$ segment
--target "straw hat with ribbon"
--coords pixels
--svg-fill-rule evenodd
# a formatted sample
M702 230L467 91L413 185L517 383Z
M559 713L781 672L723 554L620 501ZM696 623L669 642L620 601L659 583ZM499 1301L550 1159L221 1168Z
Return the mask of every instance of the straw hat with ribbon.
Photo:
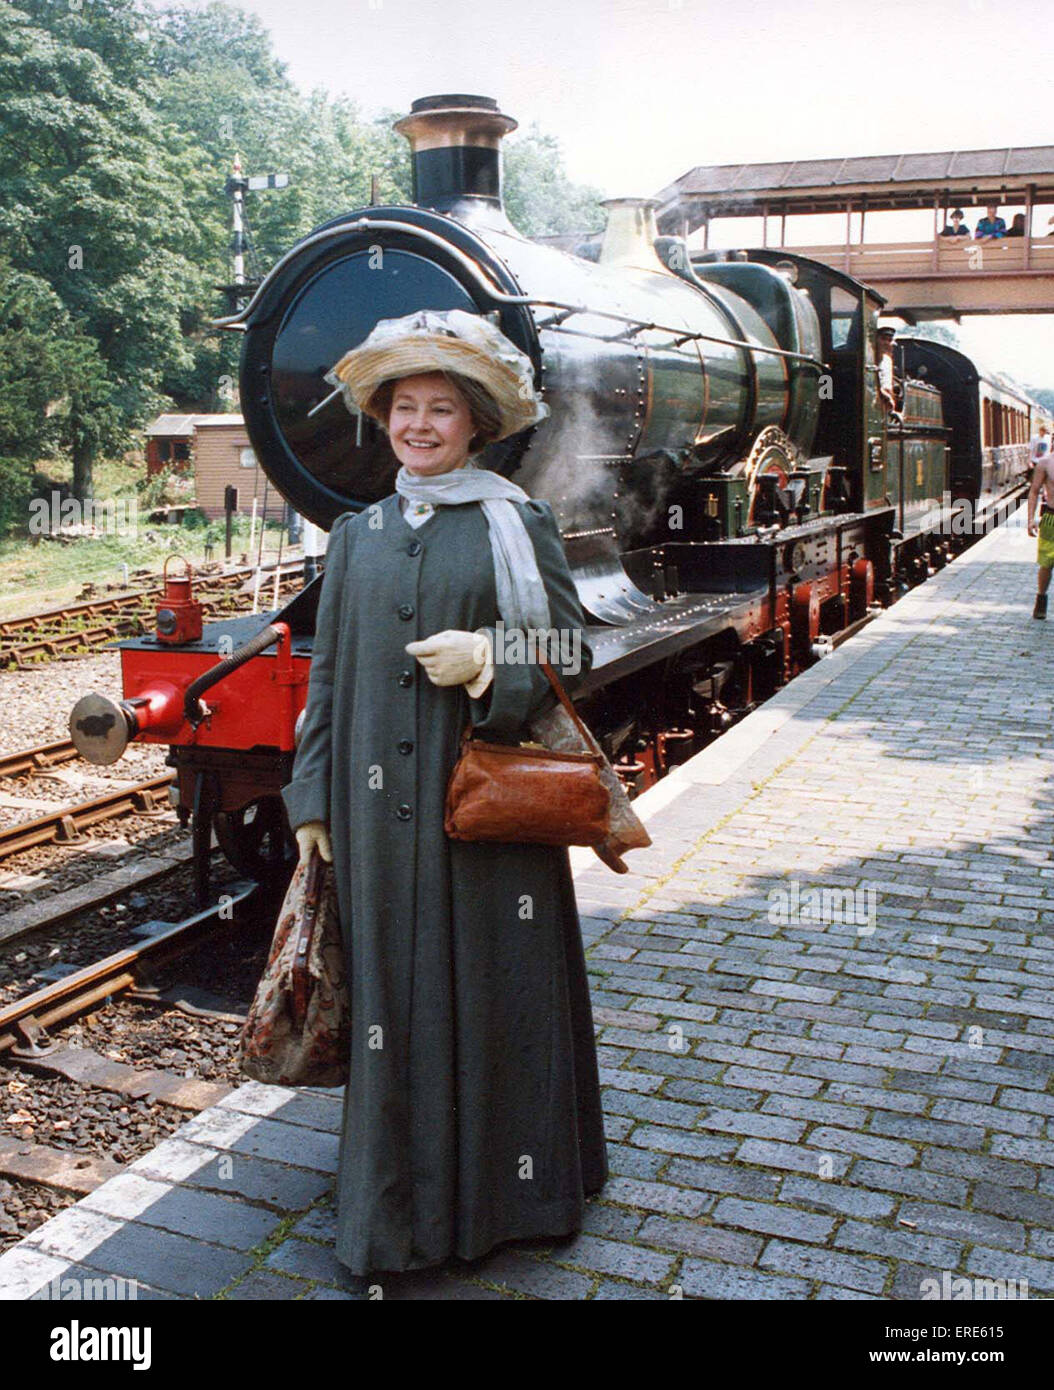
M530 359L487 319L461 310L442 311L422 310L402 318L380 320L365 340L337 362L324 379L342 391L349 410L368 414L386 426L387 422L368 406L383 383L422 373L441 371L458 373L479 383L491 394L501 416L499 440L533 426L549 415L548 406L537 397Z

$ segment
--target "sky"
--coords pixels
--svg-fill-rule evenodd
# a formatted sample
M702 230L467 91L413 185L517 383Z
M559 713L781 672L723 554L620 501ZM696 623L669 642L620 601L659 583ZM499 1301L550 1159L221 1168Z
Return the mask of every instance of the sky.
M355 100L366 115L382 109L408 110L412 99L437 92L461 91L494 97L525 128L536 122L561 142L568 174L611 195L653 193L696 165L1048 144L1054 142L1054 9L1051 0L718 0L295 0L241 0L273 34L276 53L301 88L322 87ZM980 333L986 356L1037 385L1054 385L1054 315L964 320L972 340Z

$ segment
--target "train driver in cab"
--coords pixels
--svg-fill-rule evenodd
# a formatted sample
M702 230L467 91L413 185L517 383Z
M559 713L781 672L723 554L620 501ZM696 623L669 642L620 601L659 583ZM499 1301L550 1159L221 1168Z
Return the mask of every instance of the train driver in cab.
M893 344L895 337L895 330L891 327L885 326L878 329L876 335L876 365L878 376L878 395L887 413L895 414L897 407L895 392L893 353Z

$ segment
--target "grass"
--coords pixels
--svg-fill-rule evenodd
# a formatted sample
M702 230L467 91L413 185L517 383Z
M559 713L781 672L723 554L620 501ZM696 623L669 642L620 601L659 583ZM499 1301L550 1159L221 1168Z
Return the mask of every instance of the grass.
M167 556L182 555L196 568L205 562L205 544L212 542L214 561L224 561L224 523L203 524L200 514L188 518L188 524L150 522L146 515L157 503L152 495L143 496L144 464L137 461L105 461L95 467L94 490L96 498L128 503L135 499L138 510L137 525L121 533L86 536L64 542L16 532L0 540L0 620L76 602L87 584L95 585L95 596L121 591L137 572L145 570L159 576ZM236 515L232 530L232 560L236 562L249 550L250 518ZM277 521L268 521L262 552L265 561L276 559L282 527ZM68 469L50 462L40 468L56 485L69 481ZM255 559L260 538L258 530L250 559Z

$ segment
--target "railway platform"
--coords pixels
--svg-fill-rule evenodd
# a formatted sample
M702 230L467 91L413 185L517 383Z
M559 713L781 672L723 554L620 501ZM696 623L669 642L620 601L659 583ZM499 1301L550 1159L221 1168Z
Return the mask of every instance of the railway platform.
M1051 784L1054 623L1033 622L1034 549L1020 512L639 800L655 846L630 856L631 874L616 878L585 852L575 852L577 890L589 957L612 1175L577 1237L555 1245L510 1245L477 1262L380 1280L385 1299L625 1299L910 1300L974 1296L986 1280L999 1297L1054 1296L1054 796ZM246 1083L0 1257L0 1297L46 1299L68 1279L134 1278L140 1299L355 1299L335 1254L330 1188L337 1159L340 1093L281 1089Z

